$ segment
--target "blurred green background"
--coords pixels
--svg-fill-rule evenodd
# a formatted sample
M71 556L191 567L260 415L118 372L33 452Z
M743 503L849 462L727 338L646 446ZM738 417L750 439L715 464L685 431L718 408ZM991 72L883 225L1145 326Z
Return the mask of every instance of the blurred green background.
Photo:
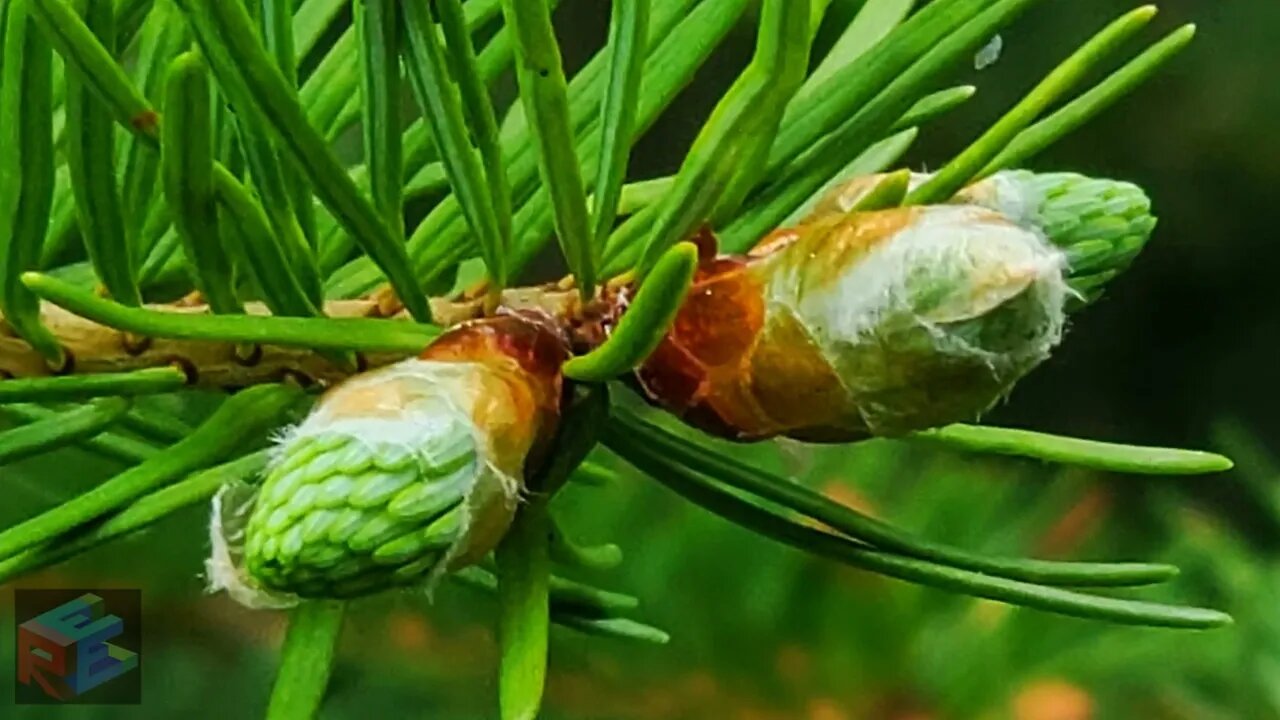
M1011 460L982 460L884 442L817 451L761 445L753 456L841 499L936 539L993 552L1104 559L1163 558L1183 566L1185 574L1164 593L1231 611L1237 626L1205 633L1119 628L961 599L808 559L697 511L659 487L632 475L601 488L571 488L558 503L568 526L585 541L620 543L628 557L622 568L592 579L642 597L641 617L673 634L668 647L652 647L555 631L547 717L564 719L701 718L860 720L1171 718L1280 719L1280 471L1280 430L1271 408L1280 396L1274 271L1280 259L1275 230L1280 166L1280 4L1272 0L1165 0L1155 25L1163 31L1192 20L1201 27L1195 44L1156 80L1036 161L1035 169L1076 171L1131 180L1149 190L1161 223L1147 251L1101 302L1075 318L1064 346L990 417L992 422L1103 439L1218 449L1237 457L1238 470L1222 476L1175 482L1057 470ZM226 598L202 595L205 512L200 508L19 584L23 586L140 586L145 599L144 705L132 708L13 708L9 683L0 683L0 718L248 718L262 715L283 625L279 614L244 611ZM361 602L348 623L325 717L493 718L495 649L489 598L447 584L433 598L405 593ZM1088 34L1136 3L1125 0L1044 1L1004 36L1004 54L996 66L955 76L980 88L975 100L927 130L906 161L916 170L934 167L970 140ZM747 59L753 35L744 25L639 147L632 167L637 179L672 172L713 102ZM8 524L110 474L99 460L66 453L6 469L0 523ZM581 64L602 42L609 4L599 0L565 0L557 14L570 65ZM3 636L3 667L11 667L12 635ZM836 17L860 4L836 0Z

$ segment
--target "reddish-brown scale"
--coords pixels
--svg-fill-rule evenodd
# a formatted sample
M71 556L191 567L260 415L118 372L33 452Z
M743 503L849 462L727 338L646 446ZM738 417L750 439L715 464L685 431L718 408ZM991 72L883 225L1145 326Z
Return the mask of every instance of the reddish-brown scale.
M760 283L748 273L748 263L740 258L721 257L701 265L687 299L676 318L669 336L708 366L719 366L730 362L751 346L762 322L763 304Z
M722 256L708 259L700 265L692 287L671 329L658 348L637 371L637 376L650 398L692 423L712 433L734 437L740 435L739 428L754 427L760 423L760 410L736 380L748 370L747 362L764 322L764 306L761 283L750 273L751 260L741 257Z
M560 367L569 357L569 351L565 338L549 321L526 314L509 314L491 318L466 322L454 327L431 343L419 356L423 359L450 361L493 361L495 352L511 359L525 372L544 377L559 375Z
M648 395L668 408L683 412L697 403L706 377L706 369L691 355L668 337L663 340L637 371L637 376Z
M570 355L568 344L561 330L545 318L529 313L512 313L459 324L432 342L420 355L421 359L442 362L471 362L484 364L494 369L507 387L514 406L503 403L493 405L481 404L474 419L481 427L500 427L505 424L513 427L536 428L537 438L530 449L526 467L537 467L557 427L563 391L563 383L560 368ZM504 433L497 433L496 444L502 444Z

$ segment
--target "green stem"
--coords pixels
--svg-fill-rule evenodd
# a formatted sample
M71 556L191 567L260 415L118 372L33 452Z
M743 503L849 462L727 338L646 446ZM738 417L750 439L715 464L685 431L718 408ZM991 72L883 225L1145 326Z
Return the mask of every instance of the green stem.
M308 720L319 715L326 687L334 665L346 607L346 603L341 601L318 600L304 602L291 611L288 630L282 651L281 665L275 681L266 720Z
M52 540L84 523L91 521L183 476L212 464L249 441L256 440L281 422L285 413L297 403L300 393L297 389L278 385L263 385L244 390L228 399L192 434L176 445L57 507L0 532L0 558L9 558L22 551Z
M488 89L487 77L493 73L483 71L481 65L487 58L477 54L469 32L469 23L461 0L442 0L437 3L447 51L452 60L451 66L463 100L463 108L479 151L487 185L497 224L502 247L510 248L513 241L513 212L510 186L502 154L497 117ZM504 26L502 43L496 37L492 42L494 47L501 49L505 46L506 51L491 53L505 56L508 63L512 54L510 37L511 29ZM501 10L500 0L491 3L500 14Z
M25 574L51 566L103 545L112 540L131 534L160 520L179 510L207 501L222 485L254 475L265 468L270 452L263 450L198 473L187 479L147 495L98 523L91 524L65 537L33 548L0 562L0 583L5 583Z
M585 186L575 149L575 136L570 117L567 83L552 23L549 4L542 0L504 0L503 9L507 24L514 33L518 59L517 76L521 99L538 152L539 174L549 193L560 247L584 299L592 296L596 279L596 255L591 237Z
M797 100L806 99L837 71L850 66L895 29L908 15L917 0L867 0L816 69L810 74L801 90L797 94Z
M842 169L892 128L938 78L962 58L970 57L978 47L1038 0L937 0L922 10L885 41L883 48L868 52L865 71L846 77L837 72L810 101L790 107L765 176L773 179L733 221L726 230L734 248L748 248L778 226L819 189L838 176ZM850 97L860 99L860 104L848 106L843 116L828 115L837 105L842 108ZM913 56L902 56L905 49L919 47ZM798 146L800 137L811 138ZM799 112L810 105L810 113Z
M761 17L756 50L751 63L718 104L700 132L679 171L675 184L655 213L652 230L636 268L646 274L668 248L689 236L699 224L736 212L743 199L763 175L768 154L775 141L784 108L802 82L807 65L810 39L809 3L789 0L766 0Z
M669 634L657 628L625 618L585 618L581 616L569 614L570 615L553 615L556 622L585 634L636 641L665 646L670 640Z
M615 569L624 560L621 548L613 543L596 546L583 546L567 537L560 526L553 518L550 524L549 535L549 555L552 561L561 565L595 571Z
M279 232L279 222L296 223L291 214L286 219L280 216L278 201L276 213L268 213L239 180L220 163L213 167L213 180L216 196L224 212L219 215L219 220L226 225L226 250L256 280L264 301L274 314L301 317L320 315L317 294L306 279L313 274L310 270L295 273L295 267L308 264L294 262L306 244L298 237L291 238ZM244 145L253 145L252 140L242 134ZM254 184L261 187L261 174ZM253 152L246 148L246 154L252 156Z
M501 716L502 720L535 720L541 705L546 676L548 629L550 614L547 509L542 499L535 499L520 508L508 533L496 551L499 600L499 636L501 647L499 690Z
M74 400L105 396L121 396L126 397L174 392L187 384L188 376L179 366L166 366L125 373L115 373L91 375L78 375L0 380L0 404L16 402Z
M124 428L151 442L166 445L180 441L195 429L179 417L167 413L153 411L141 408L135 408L121 418L121 423Z
M387 224L399 238L403 239L403 158L400 56L400 12L397 0L355 0L353 10L360 47L364 153L373 201Z
M272 56L290 88L296 92L298 88L297 58L294 35L293 22L296 0L262 0L262 33L265 47ZM314 246L316 239L315 219L312 190L293 162L286 162L280 166L288 196L287 201L294 214L297 225L308 251L303 255L315 263ZM320 278L317 272L317 286Z
M125 71L72 7L63 0L30 0L33 16L40 21L41 28L67 64L69 73L78 76L81 81L92 84L97 92L96 101L105 102L117 122L156 143L158 116Z
M368 318L296 318L271 316L193 315L127 307L99 297L88 291L52 277L36 273L25 273L22 280L43 298L80 316L109 327L150 337L246 343L256 343L327 350L373 351L417 353L439 334L439 327L406 321Z
M661 463L668 471L681 464L735 489L778 504L817 520L850 537L887 551L997 576L1050 585L1108 587L1140 585L1164 582L1176 575L1176 569L1168 565L1137 563L1079 563L985 556L950 546L917 538L893 526L843 505L785 478L774 476L704 445L697 445L665 432L625 411L616 411L615 420L632 442L661 449Z
M119 420L129 408L131 402L124 398L106 398L91 403L77 409L0 433L0 465L5 465L94 437Z
M897 132L909 128L924 125L951 111L970 100L976 93L977 87L968 85L952 87L926 96L918 101L890 128L890 132Z
M836 535L804 525L765 508L753 504L725 490L709 479L683 467L664 468L654 464L656 451L630 439L614 437L609 443L611 448L643 469L647 466L659 469L655 479L683 497L749 530L795 548L869 571L945 590L1071 616L1123 624L1192 629L1206 629L1231 624L1230 616L1214 610L1097 596L987 575L875 550Z
M232 266L219 234L214 187L214 142L212 122L212 94L203 61L197 53L189 52L179 56L171 63L166 84L165 106L166 118L162 130L161 161L165 199L172 210L174 226L185 250L197 288L201 290L213 311L219 313L239 313L243 308L235 293Z
M1056 68L1021 101L977 140L936 173L926 182L908 195L906 205L919 205L945 201L970 182L976 179L975 175L1005 148L1021 132L1034 122L1043 111L1067 92L1122 44L1149 23L1156 13L1155 6L1144 6L1128 13L1105 28Z
M121 179L121 192L128 236L132 238L136 261L141 265L152 248L152 242L158 237L154 227L168 224L170 218L163 206L162 197L156 191L160 160L150 142L135 134L131 134L122 141L125 149ZM120 44L121 53L133 56L133 76L144 97L157 98L162 95L168 64L190 41L186 26L176 8L167 0L152 1L132 47ZM124 41L127 30L121 23L117 6L117 23L120 27L120 40Z
M601 143L601 159L593 198L594 224L592 239L594 259L598 264L617 217L629 158L646 53L651 0L622 0L615 3L612 11L608 44L610 76L600 113Z
M239 2L196 2L192 0L177 0L188 16L196 35L224 89L233 88L232 102L243 102L242 111L250 113L274 134L274 138L306 174L316 194L386 275L410 313L420 321L430 321L430 308L403 244L398 241L368 199L363 197L320 133L309 124L296 94L257 39L245 8Z
M290 283L298 285L304 301L317 306L322 300L321 283L315 254L294 211L295 197L287 179L289 173L288 164L265 129L241 116L235 123L254 188L261 201L263 216L269 225L251 234L246 244L273 246L282 260L275 264L276 274L291 276ZM301 306L303 301L294 301Z
M957 424L912 435L910 440L942 445L948 448L965 452L1012 456L1108 471L1146 475L1191 475L1223 472L1234 467L1231 460L1216 453L1179 449L1124 445L1065 437L1022 430Z
M979 176L987 176L1001 169L1021 166L1058 140L1073 131L1134 90L1185 48L1196 35L1195 25L1184 25L1154 45L1090 90L1041 121L1021 132L980 172Z
M616 611L633 609L636 605L635 598L568 581L552 575L549 585L550 618L552 623L602 637L664 644L670 639L666 633L654 627L615 615ZM498 592L498 580L491 572L479 566L471 566L450 574L449 578L459 584L480 591L493 594Z
M0 163L0 218L0 233L9 235L0 254L0 308L7 323L55 368L62 369L67 359L57 339L40 321L39 300L20 282L20 273L37 269L49 224L55 184L55 159L52 120L52 52L31 18L28 0L16 0L0 8L0 50L3 70L0 74L0 145L8 149Z
M105 457L131 465L143 462L155 456L159 451L156 447L144 442L112 432L104 432L80 442L82 447ZM0 406L0 413L26 423L34 423L48 421L56 421L63 416L64 411L57 411L31 404L14 403Z
M136 254L126 229L121 196L117 185L115 155L115 124L108 107L101 103L89 84L72 75L68 80L66 106L66 154L82 239L97 276L113 298L127 305L141 305L141 297L138 283ZM85 23L104 48L111 49L116 41L114 16L111 0L82 0L85 9Z
M865 41L854 39L855 47L848 60L839 60L815 74L816 80L810 80L787 109L778 139L771 151L766 177L779 177L781 170L853 117L906 74L910 67L940 45L981 12L993 5L1027 4L1039 0L1010 0L1001 4L986 0L934 0L887 34L880 28L873 31L882 38L872 46L869 33ZM976 44L991 36L989 31Z
M506 262L507 249L500 228L484 166L476 150L471 144L461 92L450 73L448 58L428 3L410 3L403 6L406 41L403 53L406 67L414 92L432 131L434 140L456 199L478 244L495 289L502 287L507 281Z
M676 98L698 68L732 28L751 3L746 0L710 0L692 5L686 0L662 4L657 8L650 33L652 49L645 63L645 92L641 94L636 121L636 136L641 135ZM457 198L449 195L438 204L419 225L407 242L417 270L422 274L426 285L439 281L441 273L467 258L472 248ZM518 149L531 144L526 132L504 144L504 157L512 158L510 172L514 200L518 203L527 200L515 218L516 251L518 255L532 256L550 238L551 214L545 193L536 193L537 163ZM348 297L364 293L378 283L377 272L362 258L338 270L329 280L328 290L332 297ZM577 156L583 160L587 178L593 177L590 171L598 154L599 134L593 125L579 133ZM663 25L663 9L669 4L677 11L671 25ZM587 118L596 106L592 105L582 110ZM585 88L580 97L592 97Z

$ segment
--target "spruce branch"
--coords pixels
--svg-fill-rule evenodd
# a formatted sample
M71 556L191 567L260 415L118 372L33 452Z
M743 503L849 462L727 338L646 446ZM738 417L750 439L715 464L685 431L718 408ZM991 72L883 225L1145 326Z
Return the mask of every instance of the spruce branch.
M555 0L254 0L0 0L0 140L15 149L0 165L0 414L15 425L0 433L0 464L75 446L127 465L115 478L0 532L0 581L69 559L227 491L245 491L248 526L218 535L235 580L298 594L268 717L316 717L335 663L346 604L333 596L445 578L498 596L501 716L535 718L542 704L552 623L605 637L665 643L666 633L629 617L640 600L569 577L612 569L623 560L619 545L579 546L551 512L564 485L616 485L621 474L592 453L601 445L692 502L751 531L811 554L909 582L1069 615L1132 624L1204 629L1231 622L1217 611L1081 592L1166 582L1178 571L1167 563L1054 561L979 553L915 536L685 432L673 432L611 402L611 381L634 374L637 387L686 421L738 440L779 435L826 440L893 433L853 405L843 416L773 424L757 391L775 380L773 410L809 412L875 372L812 348L831 338L808 305L823 282L859 269L853 254L801 243L861 230L896 251L900 233L869 229L872 217L913 230L920 217L993 234L1025 262L956 250L945 231L925 237L947 262L914 265L894 288L943 320L929 326L999 358L1006 343L1031 352L990 397L944 381L927 411L886 446L943 448L1118 472L1163 475L1222 472L1232 463L1218 454L1123 445L949 422L976 417L1057 343L1067 294L1079 311L1140 254L1155 224L1145 192L1128 183L1014 170L1131 90L1186 46L1194 28L1180 28L1074 99L1069 94L1152 18L1152 6L1131 11L1086 43L932 177L896 168L926 126L968 101L975 89L941 81L1038 0L865 1L824 58L809 57L820 25L836 16L829 1L765 0L755 20L756 54L704 124L675 175L627 184L629 154L754 4L746 0L616 0L606 44L570 78L552 22ZM911 373L947 353L917 333L876 336L909 388L934 386ZM196 428L149 399L196 387L222 400ZM573 276L553 285L522 285L525 273L554 241ZM310 402L299 386L333 387L274 452L261 447ZM494 83L514 65L519 95L503 115ZM334 147L350 130L364 141L356 160ZM794 299L779 290L784 270L801 279ZM412 119L400 102L406 81L417 103Z

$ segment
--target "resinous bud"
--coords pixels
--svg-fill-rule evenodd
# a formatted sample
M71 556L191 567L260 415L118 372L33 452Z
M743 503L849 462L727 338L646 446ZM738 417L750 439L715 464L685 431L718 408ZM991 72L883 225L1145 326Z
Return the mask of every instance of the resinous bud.
M564 344L553 331L525 317L509 316L462 325L440 337L421 356L355 376L326 393L306 419L283 437L260 488L227 489L215 503L214 552L209 569L214 582L250 605L285 605L298 597L352 597L399 586L427 585L442 573L478 561L498 543L509 525L522 492L524 474L556 427L560 394L559 365L565 358Z
M808 441L843 441L871 436L891 436L976 418L1004 397L1019 379L1045 359L1061 337L1068 289L1064 279L1065 255L1041 233L989 208L971 205L938 205L855 213L821 212L795 228L776 232L746 258L724 258L705 264L669 335L637 374L651 397L702 428L733 438L750 439L782 435Z

